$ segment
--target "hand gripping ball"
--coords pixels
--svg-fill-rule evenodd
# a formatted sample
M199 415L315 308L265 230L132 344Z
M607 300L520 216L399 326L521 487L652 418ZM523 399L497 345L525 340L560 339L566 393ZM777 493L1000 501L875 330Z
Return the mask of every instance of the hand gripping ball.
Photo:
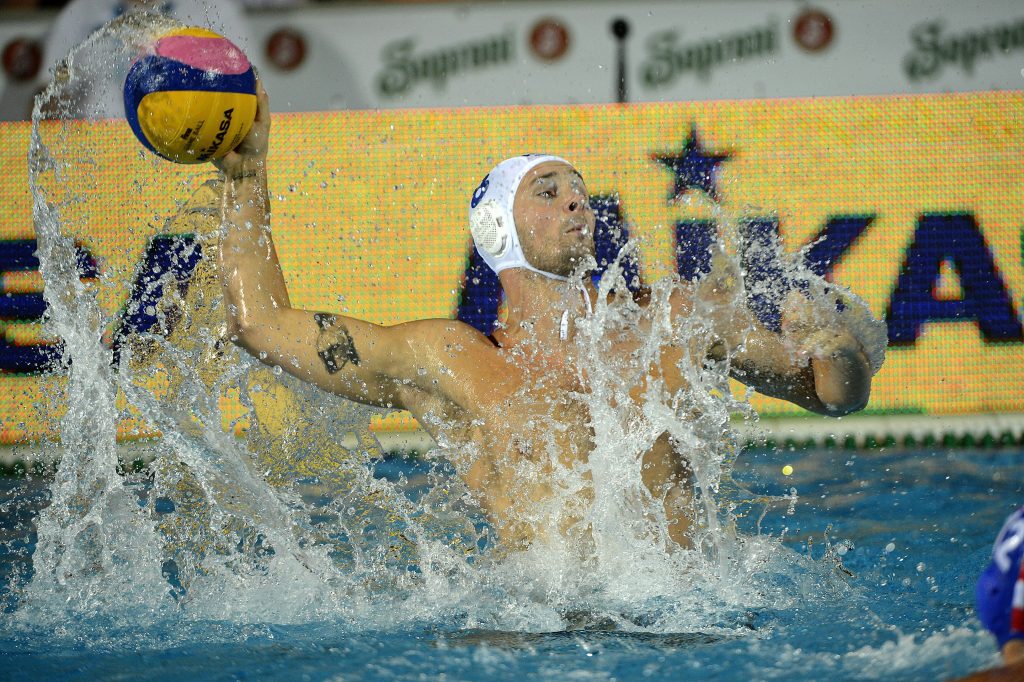
M124 86L125 113L131 129L144 146L165 159L179 163L199 163L222 157L235 148L248 132L254 120L257 105L255 73L245 54L226 38L204 28L184 27L161 35L151 45L130 67Z

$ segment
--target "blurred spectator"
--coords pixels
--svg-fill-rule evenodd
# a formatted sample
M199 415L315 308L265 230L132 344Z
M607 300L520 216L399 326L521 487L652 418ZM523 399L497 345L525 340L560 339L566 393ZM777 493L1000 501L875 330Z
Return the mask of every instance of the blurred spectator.
M71 0L59 14L47 38L43 58L43 64L38 83L39 88L45 87L52 75L54 67L69 54L72 48L81 43L100 27L119 16L135 12L146 12L167 15L187 25L204 26L221 33L249 54L254 43L250 36L247 20L239 2L235 0L219 0L215 3L204 0ZM80 109L91 117L109 118L124 117L119 88L95 88L83 83L82 91L86 100L81 103Z

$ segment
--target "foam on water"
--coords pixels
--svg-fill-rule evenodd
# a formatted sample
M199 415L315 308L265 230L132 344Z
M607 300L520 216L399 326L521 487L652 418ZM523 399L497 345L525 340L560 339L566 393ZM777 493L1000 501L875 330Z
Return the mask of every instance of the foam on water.
M948 677L949 661L958 656L977 658L978 652L992 649L990 638L986 633L964 626L948 626L941 631L924 636L894 631L895 638L880 645L859 647L840 656L830 653L807 651L789 644L774 646L765 642L754 644L755 649L772 647L772 654L778 662L779 672L766 677L763 670L750 670L751 676L779 678L785 677L780 671L814 669L820 675L832 675L845 679L898 679L903 678L926 679L922 667L928 667L934 679ZM1000 664L1000 657L993 650L987 666L994 667Z
M367 426L372 410L326 396L241 354L223 337L224 317L215 259L218 217L209 210L219 186L194 182L195 197L170 219L190 221L203 257L188 287L178 287L168 272L155 330L121 339L117 361L103 338L113 321L98 301L105 295L124 301L131 273L108 270L97 283L80 281L74 237L89 229L92 184L67 181L68 174L90 168L89 143L76 137L77 94L88 79L118 82L140 43L167 27L166 20L135 18L107 26L78 48L39 101L33 120L31 178L36 232L48 306L46 329L63 340L66 413L60 419L62 461L52 486L53 503L40 515L34 579L20 594L15 618L27 628L106 622L111 631L152 622L296 623L334 621L348 628L396 628L437 621L482 630L551 631L609 621L621 630L752 635L747 611L759 607L782 609L807 601L852 597L831 563L819 563L784 549L778 538L737 534L733 513L790 501L748 495L729 478L737 445L730 423L735 412L751 418L749 407L729 394L727 361L710 362L685 350L680 364L689 387L674 394L652 380L640 405L628 396L669 341L706 337L746 301L737 254L720 251L710 282L700 285L664 278L652 286L650 306L642 310L629 295L607 296L627 289L615 264L602 280L595 312L578 322L576 342L594 446L586 466L553 468L561 502L588 490L593 494L578 524L589 529L586 540L537 542L524 552L500 553L471 495L443 463L452 453L441 446L427 457L436 463L425 483L391 482L373 474L381 453ZM664 432L686 459L694 484L691 512L697 531L693 550L672 546L663 503L642 484L642 456ZM117 423L125 414L119 395L164 435L152 448L156 458L141 478L118 473ZM222 431L219 396L238 392L252 422L243 440ZM793 263L790 275L816 301L814 314L836 315L836 291ZM610 359L609 346L645 317L653 330L631 357ZM668 315L670 296L690 286L698 291L693 315ZM844 292L845 309L858 312L866 336L879 332L862 302Z

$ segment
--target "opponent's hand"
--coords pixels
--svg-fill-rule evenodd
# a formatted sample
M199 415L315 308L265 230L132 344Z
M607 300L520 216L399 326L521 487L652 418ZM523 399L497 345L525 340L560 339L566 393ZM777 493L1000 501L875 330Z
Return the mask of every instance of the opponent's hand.
M213 161L214 165L229 177L239 174L247 163L254 161L260 163L265 161L269 145L270 119L269 98L259 78L256 79L257 107L254 122L248 133L236 148L221 158Z

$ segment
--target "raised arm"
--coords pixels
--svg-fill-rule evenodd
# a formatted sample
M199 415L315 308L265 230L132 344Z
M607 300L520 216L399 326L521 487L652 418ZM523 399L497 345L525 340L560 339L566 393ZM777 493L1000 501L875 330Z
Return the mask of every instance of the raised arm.
M266 161L270 129L270 120L267 94L259 84L259 102L254 127L237 149L215 163L225 175L222 205L222 234L219 253L230 339L267 364L276 366L324 389L363 403L403 408L399 387L402 377L413 374L416 361L416 325L385 327L338 315L292 308L271 233Z

